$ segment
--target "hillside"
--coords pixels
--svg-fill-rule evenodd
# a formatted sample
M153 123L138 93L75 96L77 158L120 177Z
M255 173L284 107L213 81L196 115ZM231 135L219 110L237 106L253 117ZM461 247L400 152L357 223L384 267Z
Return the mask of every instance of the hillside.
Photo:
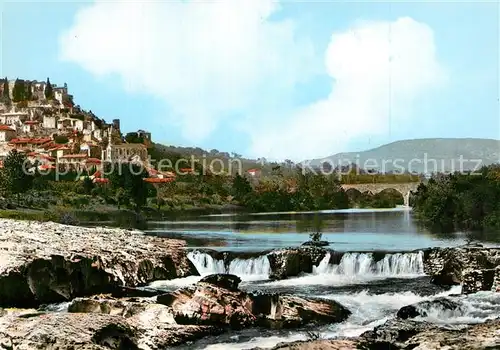
M433 173L436 166L438 171L460 170L460 157L463 156L463 170L473 170L480 161L482 166L500 162L500 141L491 139L463 138L431 138L426 139L401 140L362 152L354 152L340 153L324 158L311 160L311 166L319 166L327 159L335 165L341 164L346 165L350 163L359 164L361 168L382 170L382 165L385 160L385 172L399 171L403 168L409 171L421 173Z

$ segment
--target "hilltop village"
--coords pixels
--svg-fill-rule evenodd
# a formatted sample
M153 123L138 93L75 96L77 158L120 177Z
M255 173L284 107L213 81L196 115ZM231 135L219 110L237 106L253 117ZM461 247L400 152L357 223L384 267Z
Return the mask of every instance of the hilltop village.
M70 167L76 171L83 169L94 169L106 161L140 162L147 169L151 178L163 178L176 176L172 173L158 173L148 163L148 149L151 145L151 133L143 130L128 133L124 137L121 131L119 119L114 119L109 123L75 104L66 84L62 86L51 84L48 77L46 82L16 79L11 81L6 78L0 81L0 168L10 151L15 150L22 152L41 170L54 169L58 166ZM97 171L91 177L94 182L106 182Z

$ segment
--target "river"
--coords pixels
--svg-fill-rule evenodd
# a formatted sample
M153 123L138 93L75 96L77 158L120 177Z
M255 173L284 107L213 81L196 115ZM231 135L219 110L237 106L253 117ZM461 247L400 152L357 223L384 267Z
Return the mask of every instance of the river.
M488 241L488 237L461 233L442 235L431 234L419 225L408 207L382 210L361 210L357 209L301 213L260 213L248 215L215 215L201 216L193 219L150 223L147 234L187 240L190 250L189 257L201 275L229 272L242 277L241 288L248 291L259 291L289 293L333 299L347 307L353 313L346 322L317 329L323 337L356 336L394 317L399 308L409 304L446 295L460 293L460 286L445 290L432 285L423 271L423 255L420 249L461 245L471 236L490 245L497 245ZM338 264L332 264L328 256L316 267L311 274L279 281L269 281L270 266L266 256L267 251L278 248L298 246L308 239L308 233L320 231L335 253L339 252ZM271 347L280 342L307 339L304 330L284 331L268 331L249 329L206 339L183 347L187 349L246 349L254 347ZM454 324L481 322L493 317L500 312L500 293L482 292L463 298L464 307L457 311L429 310L425 320L439 323ZM154 282L150 287L157 289L170 290L196 282L201 277L190 277L183 279ZM224 264L204 252L205 248L233 252L235 256L227 270Z

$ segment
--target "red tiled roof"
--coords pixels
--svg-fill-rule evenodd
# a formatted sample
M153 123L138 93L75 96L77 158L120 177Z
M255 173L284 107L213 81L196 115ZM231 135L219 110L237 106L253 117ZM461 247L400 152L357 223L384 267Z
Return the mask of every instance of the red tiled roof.
M145 182L152 183L166 183L174 181L174 178L145 178L143 179Z
M0 125L0 131L16 131L10 127L6 125Z
M87 164L101 164L102 161L100 159L94 158L88 158L86 161Z
M188 172L193 172L193 169L191 168L182 168L181 167L180 172L185 172L183 173Z
M67 146L63 145L56 145L55 147L48 149L48 151L65 150L70 150L71 148Z
M49 138L14 138L16 139L12 139L10 142L14 144L25 144L23 143L30 144L43 144L51 141L51 139Z
M98 169L92 176L95 178L99 178L101 177L101 173Z
M46 160L51 161L55 161L55 158L45 154L40 154L39 157Z
M106 178L102 178L98 177L100 178L94 178L93 182L96 183L108 183L109 181L110 180Z
M162 174L167 177L171 177L175 178L176 176L177 175L173 172L169 171L164 171L166 172L159 172Z
M53 165L47 164L43 164L45 165L40 165L39 168L41 170L55 169L57 168Z
M68 155L64 155L59 158L86 158L89 156L86 154L66 154Z

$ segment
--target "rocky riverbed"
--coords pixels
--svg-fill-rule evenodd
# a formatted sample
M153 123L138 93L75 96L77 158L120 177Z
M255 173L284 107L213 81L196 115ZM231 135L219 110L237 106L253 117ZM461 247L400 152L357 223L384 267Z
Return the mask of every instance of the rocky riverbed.
M275 349L457 349L466 345L471 349L500 347L500 296L497 292L499 284L500 249L475 246L429 249L410 252L340 252L324 247L304 246L252 254L240 254L209 251L188 251L184 241L147 236L141 232L109 228L86 228L49 223L7 220L0 220L0 307L0 349L163 349L173 347L196 349L213 349L212 345L221 343L218 348L250 349L261 343L237 340L242 338L256 339L263 336L291 341L298 339L307 340L278 345ZM280 341L276 340L265 347L271 348Z

